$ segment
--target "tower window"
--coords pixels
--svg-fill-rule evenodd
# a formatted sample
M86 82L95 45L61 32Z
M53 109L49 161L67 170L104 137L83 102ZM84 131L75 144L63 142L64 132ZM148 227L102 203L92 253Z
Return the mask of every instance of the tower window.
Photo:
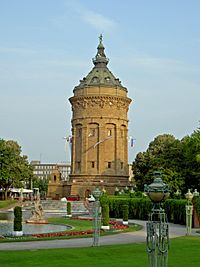
M110 129L108 129L107 134L107 136L111 136L112 134L112 130Z
M95 129L91 128L89 133L89 137L94 136L95 136Z
M111 162L108 162L108 168L111 168Z
M121 162L121 169L123 169L123 162Z
M56 182L56 175L54 175L54 182Z
M96 162L92 161L92 168L95 168L95 163Z

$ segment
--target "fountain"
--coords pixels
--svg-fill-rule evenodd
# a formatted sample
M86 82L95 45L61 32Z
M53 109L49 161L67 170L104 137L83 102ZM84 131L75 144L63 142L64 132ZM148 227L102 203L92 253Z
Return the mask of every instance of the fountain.
M38 195L34 203L34 207L32 211L32 215L28 220L27 218L26 223L39 224L47 224L48 222L44 217L44 212L41 204L39 195Z
M23 212L22 210L23 221L22 225L23 231L24 236L26 236L34 234L50 233L66 231L70 230L72 227L68 225L53 224L49 224L47 220L46 221L45 217L56 217L55 216L55 214L50 212L46 214L44 218L44 214L43 208L40 202L40 198L38 197L37 196L31 211L28 207L24 207ZM8 237L12 236L13 226L13 221L14 217L13 210L9 210L5 211L0 211L0 237L3 236ZM64 215L61 213L57 214L56 215L56 216L61 217Z

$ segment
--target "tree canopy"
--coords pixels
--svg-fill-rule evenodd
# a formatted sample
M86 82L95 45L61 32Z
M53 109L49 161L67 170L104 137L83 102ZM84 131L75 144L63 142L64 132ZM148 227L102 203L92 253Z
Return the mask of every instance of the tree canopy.
M133 163L133 173L136 184L139 190L143 191L144 187L144 184L150 184L153 180L153 172L156 170L160 170L162 174L163 181L167 183L171 188L171 190L175 192L177 189L185 191L189 188L193 189L197 188L199 191L200 185L200 130L198 130L193 132L191 136L187 136L180 140L176 139L173 135L167 134L160 135L155 138L149 145L148 149L144 152L138 153Z
M28 161L27 156L20 154L22 153L21 148L17 142L11 140L5 141L7 140L0 139L0 187L5 194L5 198L7 196L7 192L10 187L22 187L24 181L29 181L33 176L33 171L31 166Z

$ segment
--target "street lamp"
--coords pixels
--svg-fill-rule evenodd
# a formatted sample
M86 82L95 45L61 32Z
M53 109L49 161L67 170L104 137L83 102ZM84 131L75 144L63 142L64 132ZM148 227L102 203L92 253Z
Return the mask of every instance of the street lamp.
M192 201L193 195L190 191L190 189L187 190L189 191L185 194L186 200L187 198L186 211L186 235L190 235L191 234L192 224L192 220L193 208Z
M146 241L148 257L148 267L168 267L168 260L169 238L169 226L166 220L166 215L161 203L166 200L169 196L169 188L167 184L163 183L161 177L161 173L157 171L158 172L154 172L154 180L152 184L144 186L144 191L153 203L153 207L149 215L149 219L147 223L147 236Z
M193 197L198 197L199 195L199 193L196 188L193 193Z
M99 244L100 228L101 221L100 214L100 204L99 199L102 193L99 189L98 186L92 193L95 199L95 202L93 204L93 224L94 228L93 235L93 246L98 246Z

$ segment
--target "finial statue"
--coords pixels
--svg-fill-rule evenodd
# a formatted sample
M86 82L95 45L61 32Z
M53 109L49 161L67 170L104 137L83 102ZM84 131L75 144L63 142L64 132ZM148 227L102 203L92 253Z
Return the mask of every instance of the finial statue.
M99 37L99 43L102 44L103 37L102 32Z

